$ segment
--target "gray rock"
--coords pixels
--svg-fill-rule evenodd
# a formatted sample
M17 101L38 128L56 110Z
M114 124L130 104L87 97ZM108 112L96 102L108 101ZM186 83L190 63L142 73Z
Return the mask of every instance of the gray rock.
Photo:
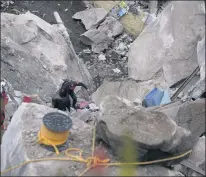
M158 6L157 8L158 2L155 0L154 1L150 1L149 3L150 13L155 14L157 13L157 10Z
M119 22L119 21L112 17L107 17L104 22L100 24L100 26L96 29L91 29L81 35L80 39L84 44L93 46L92 47L92 51L96 53L99 53L105 50L106 49L108 49L108 47L112 42L114 39L112 38L122 33L123 29L123 27Z
M195 136L201 136L205 131L205 99L199 99L201 100L197 100L190 102L188 102L188 101L184 103L178 102L173 103L166 106L153 109L155 111L162 112L172 119L176 122L178 126L185 128L191 131L191 133Z
M87 122L93 120L92 112L87 109L82 109L84 110L76 110L78 111L74 113L71 117L73 117L77 119L79 119L85 122Z
M2 50L1 57L2 77L6 78L12 85L15 90L20 90L24 93L29 94L37 94L46 101L51 101L45 99L52 96L58 88L61 83L63 78L69 78L73 77L78 80L82 81L84 80L85 84L92 85L92 79L88 71L82 63L78 64L71 50L67 44L63 37L56 28L38 17L28 12L26 14L16 15L5 13L1 13L1 25L2 39L1 37ZM48 68L44 69L44 64ZM58 70L54 69L57 67L59 68Z
M176 121L177 114L180 107L183 103L180 101L178 101L164 106L163 107L161 106L151 107L145 108L149 111L150 110L155 110L161 112L162 112L167 115L167 116L175 121Z
M87 30L96 28L106 17L108 13L104 8L90 8L92 9L88 9L83 11L78 12L75 14L74 14L72 18L75 19L81 20Z
M137 98L141 100L142 101L147 93L154 88L155 85L153 81L139 82L139 83L135 81L129 79L125 79L122 81L113 81L115 82L105 80L102 85L98 88L96 92L93 93L92 98L95 104L99 105L103 98L109 95L116 96L127 99L131 101L135 101Z
M188 130L178 126L173 120L168 118L165 114L155 111L148 111L142 107L136 107L128 100L112 96L108 96L101 102L100 107L101 112L97 126L97 139L102 139L106 143L110 145L114 152L119 152L124 134L126 132L130 134L133 142L138 151L139 159L143 158L149 150L159 149L163 152L167 152L172 154L181 153L191 149L197 141L191 134Z
M128 67L129 77L130 77L136 80L146 80L150 79L161 69L168 86L170 86L174 84L178 81L190 75L198 65L197 56L196 52L197 42L204 36L205 30L205 17L204 2L200 1L197 2L193 1L173 1L167 5L158 18L153 22L147 25L143 31L136 39L130 48L129 55Z
M103 23L102 22L98 28L98 30L102 31L107 32L109 36L114 37L121 34L123 31L123 27L121 23L113 17L109 16L108 18L107 16Z
M205 131L205 99L201 99L192 102L186 103L179 108L176 118L176 120L175 120L179 126L183 127L191 131L194 136L201 136Z
M113 39L113 38L108 36L104 31L101 31L97 29L93 29L91 30L90 30L81 35L80 39L83 43L87 45L91 45L92 47L92 51L96 53L99 53L106 49L108 49L108 46L112 43Z

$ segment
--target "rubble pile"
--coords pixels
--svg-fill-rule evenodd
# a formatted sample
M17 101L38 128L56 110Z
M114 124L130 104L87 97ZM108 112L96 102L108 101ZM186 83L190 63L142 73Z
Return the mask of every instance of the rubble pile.
M116 78L124 78L128 76L128 69L127 65L128 61L128 51L132 42L134 41L135 37L130 34L126 33L123 29L125 26L124 22L118 19L112 11L111 9L109 10L106 8L94 8L96 3L103 3L103 7L108 5L110 7L109 2L100 2L98 1L93 3L93 6L87 2L88 9L77 13L73 15L74 19L80 20L88 31L82 34L80 38L81 42L91 47L91 49L87 48L78 54L79 57L83 58L93 78L97 88L102 84L104 79L110 79L114 80ZM142 23L146 26L156 18L151 15L155 15L147 12L150 7L148 2L141 1L137 2L131 1L127 1L126 3L129 9L129 14L130 12L139 17L141 13L145 15L144 20L141 16Z
M85 63L91 74L96 84L96 88L97 88L102 84L104 79L107 79L114 80L118 78L124 78L128 76L128 70L127 66L128 58L128 53L131 42L132 43L133 39L132 37L125 33L123 33L123 34L117 37L110 45L109 49L104 52L97 54L94 53L88 48L79 53L78 57L86 59ZM119 71L118 73L115 69L116 69L120 70Z
M81 21L87 31L80 35L80 41L88 46L76 55L71 44L70 39L66 39L62 27L63 23L51 25L30 12L19 15L1 13L2 43L1 72L6 84L5 88L9 98L6 108L6 119L9 124L2 138L1 151L1 171L28 160L51 157L56 157L56 153L50 151L37 143L38 133L41 127L43 117L49 112L59 112L70 117L72 121L72 126L68 136L68 148L77 148L83 151L82 158L87 160L81 162L54 160L31 163L19 168L6 172L5 175L72 176L78 176L84 171L92 154L93 139L95 142L95 151L100 148L97 161L109 159L108 163L117 162L127 162L136 161L150 164L134 166L133 170L134 176L205 176L205 33L205 7L203 1L162 1L138 1L119 2L123 8L116 15L121 17L116 18L110 6L116 6L115 1L105 2L96 1L87 3L87 9L74 14L71 18ZM65 78L81 81L89 88L87 91L83 89L75 90L78 102L75 108L65 112L52 108L51 97L55 96L59 97L59 87ZM94 168L86 172L86 175L118 176L132 169L128 169L121 166L109 166L105 168ZM131 13L138 18L144 26L136 37L129 34L125 26L125 19L132 17ZM133 145L124 144L127 139ZM59 157L68 156L61 152ZM160 162L149 162L154 160L163 160ZM98 4L105 7L95 7ZM128 159L131 155L133 159Z

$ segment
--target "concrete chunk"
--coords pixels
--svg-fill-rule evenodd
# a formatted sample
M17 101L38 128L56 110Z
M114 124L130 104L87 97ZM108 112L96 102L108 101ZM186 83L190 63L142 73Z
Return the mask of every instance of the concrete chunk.
M104 8L91 8L93 9L89 9L82 11L78 12L75 14L74 14L72 18L74 19L78 19L81 20L87 30L96 28L106 17L108 13Z

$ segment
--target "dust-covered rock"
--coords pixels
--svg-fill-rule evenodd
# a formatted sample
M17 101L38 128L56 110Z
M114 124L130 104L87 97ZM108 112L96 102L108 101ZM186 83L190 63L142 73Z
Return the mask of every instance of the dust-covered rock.
M105 80L102 85L98 88L96 92L94 92L92 96L92 99L98 106L100 103L104 98L105 97L109 95L114 96L116 96L127 99L131 101L136 101L134 100L139 99L142 101L148 92L153 89L155 84L154 83L153 81L139 82L137 82L133 80L127 79L122 80L124 81L115 81L113 82Z
M204 132L205 134L205 99L202 99L198 100L194 100L196 101L186 103L179 108L176 118L176 120L175 120L179 126L183 127L191 131L194 136L201 136Z
M101 23L97 29L91 29L81 35L81 38L80 38L83 43L87 45L91 45L92 47L92 51L96 53L99 53L105 50L106 49L108 49L108 47L112 42L114 39L114 37L121 34L123 30L123 26L115 18L111 17L107 17L103 23Z
M56 27L51 25L40 18L28 12L26 14L16 15L5 13L1 13L1 29L2 35L1 42L2 46L1 59L1 69L2 77L6 78L12 85L14 89L19 90L27 94L38 94L45 101L50 101L49 98L58 88L64 78L69 78L73 77L80 81L84 80L85 84L91 84L92 79L87 69L80 63L78 64L69 47L74 47L72 46L68 47L63 36L59 32ZM79 65L82 65L81 69L79 69Z
M97 29L92 29L88 31L81 35L81 38L80 38L83 43L87 45L91 45L92 47L92 51L96 53L99 53L105 50L106 49L108 49L108 46L112 43L113 39L113 38L109 36L103 31L101 31Z
M119 150L125 133L129 133L131 135L134 145L137 149L139 158L144 158L150 150L160 150L171 154L182 153L193 148L193 147L197 140L197 138L193 137L190 131L178 126L173 120L169 118L163 113L156 111L148 111L144 108L140 106L137 107L133 105L133 103L128 100L112 96L109 96L104 98L100 105L100 109L101 111L97 126L97 138L102 139L105 143L109 144L116 154Z
M123 32L123 27L121 23L113 17L109 16L108 18L107 16L103 23L100 24L98 28L98 30L107 32L109 36L115 37L119 35Z
M204 36L205 30L205 16L204 1L174 1L169 3L159 16L155 21L147 25L141 34L137 37L135 41L131 46L129 54L128 68L129 76L130 77L136 80L146 80L150 79L161 69L168 86L170 86L174 84L180 80L190 75L198 65L197 56L196 52L197 42Z
M172 119L176 122L178 126L185 128L191 131L191 133L195 136L201 136L204 132L205 134L205 99L201 99L193 101L188 101L184 103L179 102L167 105L167 106L160 108L155 109L155 111L157 111L165 113L168 117Z
M108 13L104 8L90 8L92 9L88 9L80 12L75 13L72 18L75 19L81 20L87 30L96 28L106 17Z

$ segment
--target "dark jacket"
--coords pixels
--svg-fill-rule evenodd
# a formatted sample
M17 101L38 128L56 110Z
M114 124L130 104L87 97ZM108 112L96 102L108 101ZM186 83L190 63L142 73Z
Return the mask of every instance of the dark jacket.
M87 89L86 85L81 82L77 82L69 80L64 80L64 81L60 89L59 93L60 97L64 97L70 92L75 91L73 90L77 87L75 86L81 86L85 88L86 89Z

